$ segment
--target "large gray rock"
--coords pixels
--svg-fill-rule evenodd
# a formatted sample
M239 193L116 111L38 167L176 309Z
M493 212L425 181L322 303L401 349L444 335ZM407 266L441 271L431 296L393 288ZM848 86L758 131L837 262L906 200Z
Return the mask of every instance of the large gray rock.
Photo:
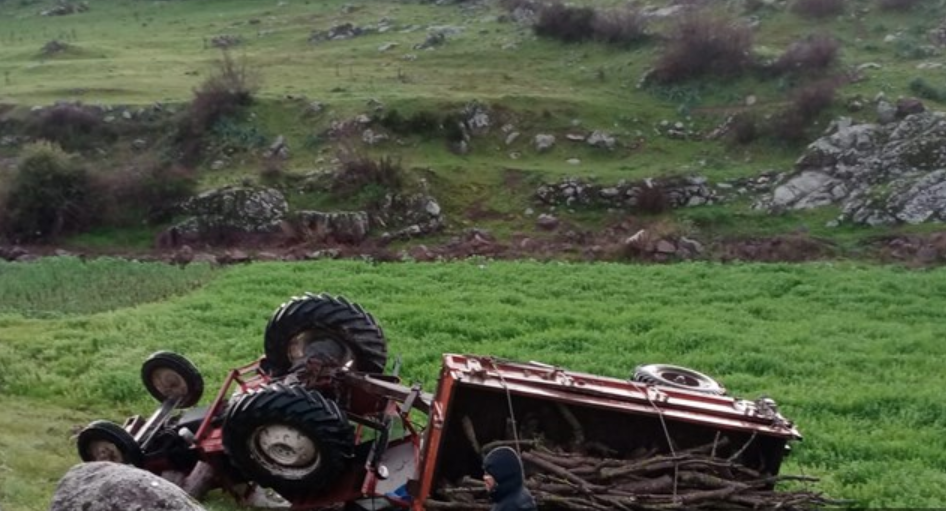
M281 192L271 188L237 187L233 186L210 190L188 200L181 206L182 212L192 216L177 226L179 233L185 236L197 236L220 233L220 231L252 234L257 233L271 233L277 231L280 223L285 217L289 209L287 201Z
M757 203L757 207L778 211L789 209L805 209L833 204L841 205L842 210L841 221L873 225L946 221L946 114L924 111L884 125L866 124L854 125L848 120L836 123L830 133L812 143L796 164L796 172L784 178L772 193Z
M126 465L104 462L78 464L70 469L60 481L52 500L50 511L150 511L157 510L180 511L203 511L204 508L191 499L183 490L170 482L143 470Z

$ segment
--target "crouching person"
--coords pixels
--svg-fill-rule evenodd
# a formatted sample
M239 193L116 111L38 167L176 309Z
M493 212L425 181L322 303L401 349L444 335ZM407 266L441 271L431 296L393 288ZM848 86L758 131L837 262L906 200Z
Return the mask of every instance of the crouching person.
M521 459L515 451L508 447L500 447L491 451L484 460L484 480L493 504L491 511L537 511L537 507L533 497L525 487L524 482L524 471Z

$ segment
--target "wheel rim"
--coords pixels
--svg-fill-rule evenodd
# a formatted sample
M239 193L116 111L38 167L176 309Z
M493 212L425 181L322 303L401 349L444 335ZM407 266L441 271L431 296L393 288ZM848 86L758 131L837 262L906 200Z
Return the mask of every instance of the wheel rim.
M251 436L249 442L250 452L253 458L269 472L283 477L296 478L303 477L319 466L321 459L319 448L313 440L298 429L289 425L279 424L273 424L258 428Z
M690 374L671 369L668 369L661 372L660 376L664 379L679 385L696 388L700 388L704 387L704 382Z
M287 354L291 365L295 365L310 358L317 357L324 360L329 360L341 366L345 365L349 362L357 362L355 355L347 343L326 331L308 330L293 336L287 346Z
M162 395L166 398L185 398L189 393L189 388L186 380L182 375L170 368L156 368L151 375L150 380L154 388Z
M125 457L118 446L112 442L105 440L96 440L89 444L88 452L92 461L104 461L118 463L125 463Z

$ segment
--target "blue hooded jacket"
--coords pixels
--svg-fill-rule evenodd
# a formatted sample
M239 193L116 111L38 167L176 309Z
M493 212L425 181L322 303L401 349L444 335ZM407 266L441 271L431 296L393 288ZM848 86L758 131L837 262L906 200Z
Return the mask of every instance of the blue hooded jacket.
M490 495L493 505L490 511L537 511L537 505L529 492L524 486L524 472L521 460L516 452L508 447L499 447L490 452L484 460L483 468L485 473L493 477L497 483Z

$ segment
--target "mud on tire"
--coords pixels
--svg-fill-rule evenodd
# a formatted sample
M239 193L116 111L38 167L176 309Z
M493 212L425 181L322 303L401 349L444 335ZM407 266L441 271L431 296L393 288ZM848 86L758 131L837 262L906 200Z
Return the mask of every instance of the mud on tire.
M295 498L315 493L329 485L343 472L352 458L355 442L353 428L337 405L320 394L297 386L292 387L277 383L239 397L230 404L223 427L223 445L233 465L249 479L274 490L289 499Z
M324 294L315 295L308 293L302 297L296 297L279 307L272 316L266 328L264 341L267 369L274 376L284 375L294 366L312 357L324 358L342 365L351 361L354 370L371 373L383 373L387 360L387 349L383 331L374 318L357 304L351 303L342 297L334 297Z

